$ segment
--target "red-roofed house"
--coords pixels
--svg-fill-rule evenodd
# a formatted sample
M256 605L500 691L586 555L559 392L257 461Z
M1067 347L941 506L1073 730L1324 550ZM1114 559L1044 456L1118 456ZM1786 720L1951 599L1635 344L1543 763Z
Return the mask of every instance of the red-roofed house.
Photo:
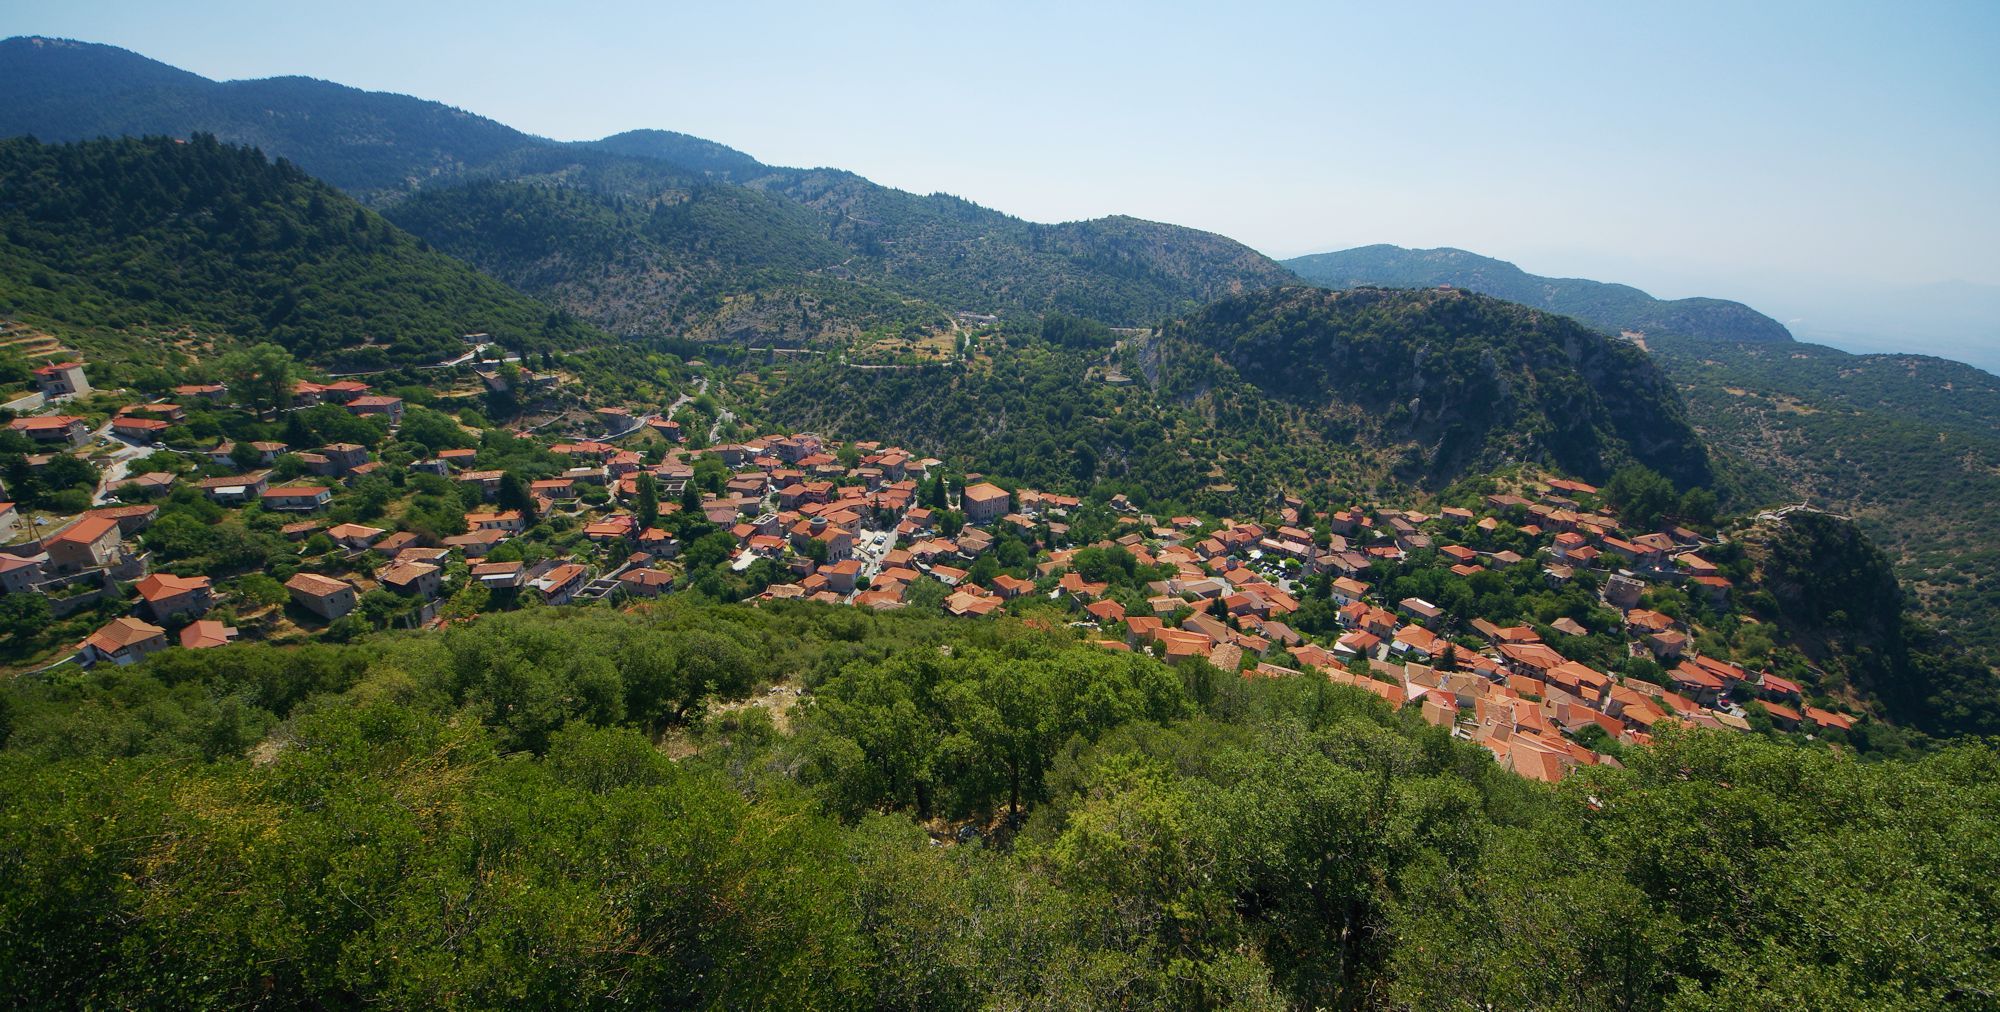
M829 588L841 594L853 593L863 564L853 559L844 559L819 568L818 573L826 578Z
M967 486L961 494L961 505L969 523L983 526L998 520L1008 512L1009 494L1006 490L986 482Z
M132 415L122 415L113 419L111 426L113 434L130 440L144 443L155 442L172 424L166 420Z
M399 561L375 574L379 582L388 589L397 593L429 599L436 596L440 588L442 571L439 566L417 561Z
M92 389L85 375L83 363L78 361L65 361L42 366L33 370L34 383L38 391L49 401L61 397L78 396L90 393Z
M75 524L45 541L43 547L49 558L49 568L59 574L113 566L119 562L122 556L119 523L114 519L102 516L85 516Z
M191 623L181 631L179 638L181 646L186 649L206 649L224 646L235 640L239 633L238 629L215 620L201 619Z
M164 573L153 573L137 581L133 588L155 620L166 621L182 613L206 611L210 604L212 595L210 578L206 577L182 577Z
M302 608L330 621L341 617L354 609L357 599L354 587L344 581L318 574L301 572L295 575L285 584L296 604Z
M530 581L530 585L541 592L546 603L552 605L568 604L586 584L586 568L573 562L555 566L540 577Z
M633 595L644 597L653 597L671 589L675 581L674 574L667 571L648 568L630 568L619 574L618 579L620 588Z
M1108 624L1123 621L1127 615L1123 606L1112 600L1098 600L1085 605L1084 610L1100 623Z
M131 664L147 655L166 648L169 644L163 628L135 618L122 617L113 620L94 632L79 645L78 662L85 666L106 662L121 665Z
M42 443L62 443L72 446L79 446L88 441L90 432L86 420L79 416L55 415L17 418L9 422L10 430L24 434L32 440Z
M322 508L331 500L332 494L329 488L322 486L284 486L268 489L259 497L264 508L272 510L310 512Z
M386 418L392 426L399 424L402 418L404 406L402 399L397 397L376 395L366 395L353 398L347 402L346 407L349 412L358 416L380 416Z

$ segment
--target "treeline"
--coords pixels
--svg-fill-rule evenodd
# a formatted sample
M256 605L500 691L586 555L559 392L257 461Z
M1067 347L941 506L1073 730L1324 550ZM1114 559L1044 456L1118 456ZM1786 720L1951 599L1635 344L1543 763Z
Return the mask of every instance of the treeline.
M1514 264L1456 249L1409 249L1388 245L1375 245L1295 258L1283 263L1307 281L1339 289L1367 286L1422 288L1451 285L1572 317L1611 334L1626 330L1643 332L1649 341L1663 335L1688 335L1709 339L1790 343L1792 337L1781 323L1740 303L1709 298L1657 299L1631 286L1573 278L1552 278L1529 274Z
M802 605L755 609L676 600L634 615L587 608L489 617L451 631L289 651L251 645L159 656L135 667L16 681L0 689L0 982L21 1005L214 1006L235 1005L884 1007L1943 1008L1985 1005L2000 987L1994 868L1976 855L2000 809L2000 752L1965 744L1913 761L1864 762L1749 736L1674 735L1551 790L1504 773L1480 750L1358 691L1309 677L1247 680L1198 665L1175 669L1014 622L966 623Z

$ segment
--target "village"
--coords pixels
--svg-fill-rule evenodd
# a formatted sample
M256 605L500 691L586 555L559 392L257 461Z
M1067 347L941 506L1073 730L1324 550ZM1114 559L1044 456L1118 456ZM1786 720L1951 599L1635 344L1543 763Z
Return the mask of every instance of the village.
M1321 508L1288 496L1253 518L1152 515L1119 494L1094 500L1018 487L900 447L793 432L694 448L676 419L606 405L567 425L412 457L345 440L302 447L266 440L178 452L178 470L129 471L124 464L168 453L159 439L193 411L231 401L224 384L181 384L169 398L125 402L100 430L62 404L92 391L84 363L66 360L34 371L41 412L13 418L6 428L35 446L31 470L100 442L116 449L97 502L74 516L28 521L12 502L0 502L0 591L45 599L47 620L116 615L23 670L131 664L162 649L215 649L244 637L284 643L390 626L419 628L474 621L482 611L605 602L624 607L690 586L759 603L798 600L877 610L917 608L972 620L1008 613L1067 628L1108 650L1149 652L1172 664L1197 659L1246 678L1315 676L1365 691L1486 748L1501 766L1530 779L1555 782L1577 767L1603 763L1667 725L1838 736L1858 720L1791 680L1701 649L1698 618L1731 612L1733 581L1708 557L1728 547L1692 529L1627 530L1590 485L1539 472L1514 487L1424 511L1360 504ZM291 412L333 406L387 434L404 425L404 400L349 379L291 384ZM232 520L278 548L230 573L201 569L218 550L179 550L192 516ZM1479 601L1561 593L1566 613L1535 620L1479 613ZM1392 588L1448 576L1482 594L1439 603Z

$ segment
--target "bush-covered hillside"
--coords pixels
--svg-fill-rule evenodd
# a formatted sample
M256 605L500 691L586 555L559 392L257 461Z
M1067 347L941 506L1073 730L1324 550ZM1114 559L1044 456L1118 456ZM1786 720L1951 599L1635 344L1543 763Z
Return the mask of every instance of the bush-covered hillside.
M1919 760L1867 762L1748 736L1676 735L1553 789L1503 774L1480 750L1358 691L1316 678L1248 679L1116 653L1010 621L971 623L817 607L704 606L681 600L632 616L592 608L488 617L465 629L294 651L243 645L0 688L0 983L22 1005L222 1007L252 1005L1030 1008L1949 1008L1980 1004L2000 986L1993 863L1977 860L2000 813L2000 754L1964 744Z
M1242 290L1270 287L1292 280L1288 273L1264 256L1224 236L1124 216L1057 224L1034 224L946 194L919 195L884 187L852 173L830 170L773 169L749 185L785 196L825 216L830 236L861 256L856 271L879 270L882 284L954 309L986 313L1072 313L1123 326L1150 325L1197 304Z
M789 361L771 371L763 412L783 426L901 442L1043 487L1085 490L1104 481L1166 501L1230 511L1266 501L1271 494L1342 495L1399 484L1442 487L1462 475L1525 460L1600 479L1625 462L1645 462L1685 489L1713 484L1704 448L1687 424L1678 397L1641 353L1562 318L1467 293L1370 291L1340 294L1296 287L1221 300L1150 335L1117 340L1103 327L1056 315L1035 332L1017 326L979 340L976 354L963 363L903 369L858 369L834 356Z
M1327 415L1330 425L1352 425L1365 443L1413 448L1404 471L1434 483L1513 461L1541 462L1591 479L1602 479L1623 462L1642 462L1685 488L1713 482L1707 458L1674 390L1641 352L1562 317L1462 291L1326 290L1288 287L1219 301L1165 328L1156 353L1159 386L1174 396L1209 384L1218 361L1273 397Z
M789 359L770 369L761 413L783 427L814 429L845 438L878 438L940 454L972 470L996 474L1039 488L1082 492L1098 486L1127 491L1146 503L1200 507L1220 514L1259 509L1277 492L1305 494L1320 502L1330 495L1350 496L1388 479L1386 462L1371 447L1329 437L1303 412L1233 377L1218 375L1217 385L1198 396L1168 399L1139 382L1107 382L1109 346L1062 344L1065 317L1054 317L1055 327L979 338L977 356L965 363L886 369L859 369L833 356Z
M867 333L943 330L949 314L934 306L850 281L841 265L853 255L826 237L818 215L782 199L738 187L701 183L616 195L554 182L480 182L458 187L427 189L387 209L391 220L493 276L562 305L619 334L682 334L699 339L733 338L747 344L803 345L857 339ZM624 188L625 182L592 176L607 187Z
M1907 609L1904 595L1889 560L1855 522L1826 513L1804 510L1754 520L1734 537L1756 564L1757 606L1803 650L1807 663L1799 677L1829 693L1851 691L1876 699L1885 715L1899 724L1942 736L2000 734L2000 675L1994 672L1992 654L1982 647L1967 650L1961 638L1940 634L1930 623Z
M1849 514L1886 550L1921 611L1963 642L1990 654L2000 648L2000 516L1991 504L2000 501L2000 379L1969 366L1923 356L1855 355L1806 343L1781 346L1671 340L1651 343L1653 356L1680 387L1701 436L1720 451L1743 461L1789 498Z
M318 363L358 368L437 362L463 353L466 333L485 332L517 346L564 347L603 339L601 333L553 318L549 309L431 248L287 162L269 163L260 152L199 136L185 142L161 138L48 145L22 138L0 143L0 310L112 358L144 358L151 341L218 343L272 341Z

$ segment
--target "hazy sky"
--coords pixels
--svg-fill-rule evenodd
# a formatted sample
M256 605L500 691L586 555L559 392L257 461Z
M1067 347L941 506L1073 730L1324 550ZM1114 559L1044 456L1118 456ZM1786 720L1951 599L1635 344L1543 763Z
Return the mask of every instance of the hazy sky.
M0 35L47 34L115 44L216 79L302 74L448 102L543 136L578 140L643 126L675 129L720 141L774 164L839 166L905 189L948 192L1044 222L1120 212L1219 231L1279 257L1374 242L1457 246L1514 260L1532 271L1623 280L1669 296L1701 294L1810 304L1807 292L1853 281L1900 285L1956 280L2000 284L2000 3L1668 3L1644 12L1627 3L1409 4L807 3L432 3L129 2L10 0L0 7Z

